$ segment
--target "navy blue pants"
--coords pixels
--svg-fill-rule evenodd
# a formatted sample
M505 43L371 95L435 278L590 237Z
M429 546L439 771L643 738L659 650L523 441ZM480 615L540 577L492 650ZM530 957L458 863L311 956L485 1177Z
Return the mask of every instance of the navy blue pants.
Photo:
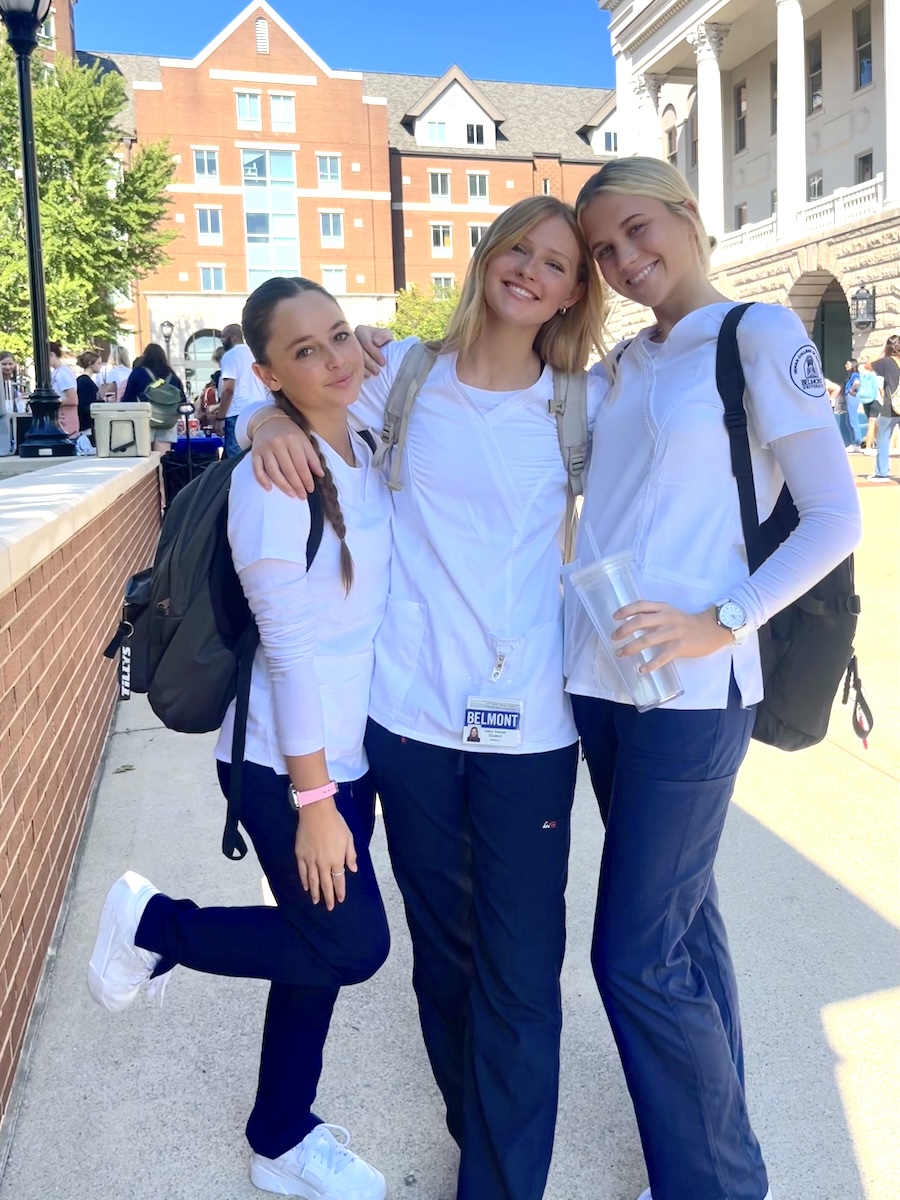
M461 1149L457 1200L538 1200L543 1194L551 1157L557 1111L561 1009L559 977L565 948L565 902L571 811L577 763L577 745L541 754L506 755L441 748L401 737L370 721L365 744L383 806L386 832L394 872L403 897L414 950L413 979L426 1049L447 1109L447 1125Z
M389 930L368 850L374 823L374 792L370 775L340 788L335 802L352 832L358 857L358 872L346 872L346 899L329 913L322 902L315 906L301 885L294 847L298 817L288 800L288 777L249 761L245 764L241 822L253 845L277 902L278 907L198 908L194 902L155 895L146 907L136 938L137 945L163 955L162 970L177 963L210 974L271 980L263 1039L256 1103L247 1125L247 1137L254 1152L276 1158L301 1140L321 1121L312 1112L330 1020L340 987L364 981L384 963L389 949ZM230 765L218 763L222 791L228 796Z
M654 710L640 715L630 706L574 695L575 716L606 831L602 860L592 953L593 970L615 1037L633 1102L654 1200L763 1200L769 1187L760 1149L749 1122L744 1096L742 1044L736 982L723 921L719 911L713 867L737 771L746 753L755 711L742 709L733 683L727 710Z

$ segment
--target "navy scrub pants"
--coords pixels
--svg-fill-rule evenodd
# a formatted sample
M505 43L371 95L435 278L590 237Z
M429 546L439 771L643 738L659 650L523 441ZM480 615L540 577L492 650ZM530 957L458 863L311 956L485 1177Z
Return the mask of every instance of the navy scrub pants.
M559 977L565 948L565 902L571 811L577 764L577 744L547 753L510 755L439 748L397 735L369 720L366 749L382 804L393 870L404 901L414 952L413 980L427 1053L446 1105L448 1127L461 1149L457 1200L538 1200L543 1194L551 1158L557 1110L561 1008Z
M742 1046L736 980L717 897L713 866L737 772L746 753L755 711L742 708L733 682L727 710L655 710L639 715L632 706L573 695L573 708L606 832L601 868L592 953L593 970L617 1044L634 1106L654 1200L763 1200L769 1187L760 1149L750 1125L744 1095Z
M301 1141L321 1120L312 1112L331 1015L340 987L369 979L385 961L389 948L388 926L368 850L374 823L374 791L370 775L340 788L335 800L353 835L358 858L358 872L346 872L346 899L329 913L322 902L315 906L301 885L294 847L298 819L288 800L288 777L249 761L244 769L241 823L252 841L278 907L198 908L194 902L155 895L147 905L136 935L136 944L163 956L157 974L179 964L210 974L271 980L263 1040L256 1100L246 1128L252 1150L273 1159ZM219 777L223 792L228 795L230 765L219 762Z

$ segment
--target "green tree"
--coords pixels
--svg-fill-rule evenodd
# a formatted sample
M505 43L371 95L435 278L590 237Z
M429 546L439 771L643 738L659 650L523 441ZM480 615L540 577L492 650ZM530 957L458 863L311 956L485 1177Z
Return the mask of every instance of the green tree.
M399 340L413 335L424 341L437 340L444 336L451 315L459 299L458 289L435 289L430 293L422 292L414 284L407 288L400 290L397 295L396 312L387 325Z
M126 168L116 157L123 140L117 120L127 101L120 75L70 63L61 55L52 72L35 60L33 74L34 112L43 250L50 335L74 347L86 346L96 339L115 339L118 327L114 307L116 293L127 293L133 279L144 277L166 261L165 246L175 233L159 228L169 205L165 192L175 166L165 143L148 144L135 152ZM17 100L13 56L4 45L0 59L0 347L27 356L31 342Z

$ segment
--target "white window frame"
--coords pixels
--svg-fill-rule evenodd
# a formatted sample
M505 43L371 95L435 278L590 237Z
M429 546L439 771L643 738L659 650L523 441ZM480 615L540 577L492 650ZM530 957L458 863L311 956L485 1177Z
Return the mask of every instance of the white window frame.
M347 269L346 265L341 265L323 264L320 268L323 287L334 295L347 295ZM343 291L335 289L325 276L329 273L335 273L338 272L343 272L344 279L343 284Z
M453 227L451 222L441 221L443 222L430 222L431 238L431 258L453 258ZM439 229L445 229L449 231L449 237L447 246L438 246L435 241L435 231Z
M225 264L221 263L199 263L198 265L200 276L200 291L204 293L221 293L225 292ZM211 287L207 288L203 286L204 281L203 276L204 271L208 271L212 272L221 271L221 287ZM215 278L211 275L211 281Z
M442 145L446 144L446 121L426 121L426 136L427 144L434 145Z
M436 296L443 298L440 294L452 291L455 286L455 273L444 273L442 274L432 274L432 289ZM449 281L445 283L441 283L438 281Z
M805 68L806 110L807 116L814 116L824 111L823 39L820 31L806 38L805 45ZM810 49L818 43L818 65L816 70L811 69ZM818 87L814 82L818 78Z
M817 169L807 175L806 186L806 191L807 203L815 203L824 197L824 173L822 169ZM815 195L812 194L816 180L818 181L817 190L819 194Z
M484 236L490 224L486 222L471 222L468 224L469 234L469 248L470 256L474 253L478 243ZM477 229L481 231L477 242L473 243L473 231Z
M44 49L56 49L56 26L55 9L51 9L38 29L36 34L39 48Z
M854 87L854 92L858 92L872 86L874 79L873 34L872 6L870 1L861 5L853 11L852 20ZM859 42L859 16L865 9L869 9L869 37L868 42ZM869 78L863 83L860 79L861 74L860 66L863 61L868 61L869 67ZM868 56L867 60L862 56L867 46ZM896 66L890 68L895 70Z
M218 148L210 147L192 147L195 183L213 180L218 184L219 178L219 153ZM210 154L214 156L215 172L211 174L207 171L200 173L197 169L197 157L198 153L204 155L204 163L206 163Z
M262 131L262 94L260 90L243 88L235 90L236 116L238 130ZM240 111L242 98L255 99L258 112L257 117L242 117Z
M485 126L483 122L467 122L466 133L466 141L467 145L478 146L484 147L485 143ZM478 138L478 130L481 129L481 138L479 142ZM469 130L472 129L472 140L469 139Z
M617 132L609 130L604 130L604 152L610 154L617 153L618 147Z
M198 245L223 245L222 221L222 205L195 205L197 224ZM201 213L218 213L219 233L208 232L204 233L201 228Z
M319 209L319 218L320 239L322 248L343 249L344 245L344 209ZM334 226L334 218L339 218L340 234L336 235L333 233L326 235L324 228L326 217L331 218L332 231Z
M490 191L489 172L485 171L467 171L467 183L468 201L470 205L488 205ZM485 193L483 196L473 193L473 180L484 180Z
M445 206L451 204L451 172L447 170L433 169L429 169L428 173L429 179L429 196L431 204L439 206ZM446 194L435 192L435 182L442 179L446 179Z
M341 154L333 152L317 152L316 155L318 185L320 189L340 189L342 185L342 169ZM323 160L335 160L337 163L337 180L327 179L323 179L321 164Z
M737 155L747 149L748 142L747 137L748 115L749 105L747 84L745 79L733 86L734 126L734 154Z
M272 131L277 132L292 133L296 132L296 110L295 93L288 93L275 92L269 93L270 107L270 119ZM289 101L290 119L286 120L276 121L275 112L275 101Z

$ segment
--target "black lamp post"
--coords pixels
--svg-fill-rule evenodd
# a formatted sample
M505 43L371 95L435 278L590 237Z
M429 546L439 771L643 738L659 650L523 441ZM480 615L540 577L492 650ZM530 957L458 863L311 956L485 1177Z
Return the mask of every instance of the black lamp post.
M59 398L51 386L45 289L40 230L39 202L30 71L31 56L38 43L38 32L51 7L51 0L0 0L0 15L7 28L8 41L16 56L24 193L24 207L36 386L29 398L33 418L31 427L19 449L21 457L68 456L75 454L75 446L58 424Z
M170 321L166 320L160 323L160 331L166 343L166 358L169 359L170 355L170 345L174 330L174 324Z
M876 321L876 296L874 287L870 292L862 285L853 296L851 300L850 309L851 321L855 329L861 333L873 329Z

